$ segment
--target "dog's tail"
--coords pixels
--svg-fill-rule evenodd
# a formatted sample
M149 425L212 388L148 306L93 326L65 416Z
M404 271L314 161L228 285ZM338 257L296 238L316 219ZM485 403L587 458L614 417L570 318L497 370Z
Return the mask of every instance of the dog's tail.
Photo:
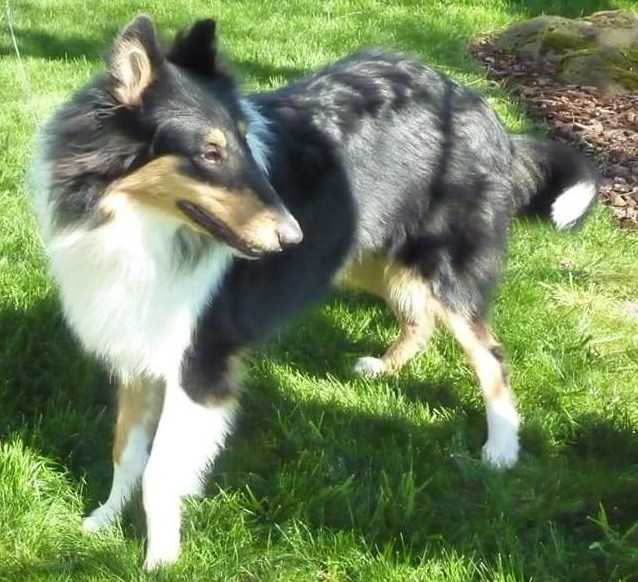
M513 166L513 180L519 213L549 217L558 229L567 229L576 226L589 214L595 202L599 184L598 174L592 163L582 154L562 143L525 136L511 136L515 156Z

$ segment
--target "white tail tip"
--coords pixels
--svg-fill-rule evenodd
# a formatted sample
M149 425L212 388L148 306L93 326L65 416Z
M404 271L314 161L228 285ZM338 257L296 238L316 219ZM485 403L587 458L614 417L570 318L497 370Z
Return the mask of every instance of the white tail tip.
M552 205L551 216L553 223L560 229L566 229L572 227L590 208L597 192L596 184L593 182L580 182L565 190L556 198Z

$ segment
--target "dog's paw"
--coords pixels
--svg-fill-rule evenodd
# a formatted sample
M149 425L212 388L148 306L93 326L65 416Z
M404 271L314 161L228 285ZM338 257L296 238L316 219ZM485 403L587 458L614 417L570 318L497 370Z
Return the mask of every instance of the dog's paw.
M366 377L374 377L382 375L386 372L386 366L382 359L373 357L361 357L356 361L354 368L354 372L359 375Z
M83 520L82 527L83 531L90 533L97 532L113 524L117 518L117 515L106 506L101 506L96 509L87 517Z
M487 406L488 438L483 448L482 455L483 460L493 468L502 470L511 468L516 464L519 454L519 434L520 418L513 402L507 397L490 400Z
M178 543L177 545L167 546L164 547L160 550L157 549L153 550L149 549L147 552L143 567L145 571L150 572L155 571L155 570L173 565L179 557L180 551L180 547Z
M520 449L518 438L514 438L507 441L493 442L487 441L483 447L482 452L482 458L485 463L491 467L498 470L503 470L511 468L517 463Z

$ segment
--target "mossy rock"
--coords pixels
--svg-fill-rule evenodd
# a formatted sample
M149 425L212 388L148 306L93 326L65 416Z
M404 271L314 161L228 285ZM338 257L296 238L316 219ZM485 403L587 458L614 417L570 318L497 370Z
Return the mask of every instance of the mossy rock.
M607 11L600 11L580 20L594 24L599 29L609 28L614 29L630 29L635 28L636 22L638 15L636 12L625 10L611 10Z
M537 57L542 54L590 48L594 43L596 34L594 25L589 22L574 20L558 16L541 16L516 24L497 36L497 44L506 51L533 57Z
M557 61L559 78L569 83L599 87L603 92L613 94L630 92L638 90L638 13L620 10L599 12L582 19L569 19L557 16L542 16L514 25L497 36L496 43L505 51L529 58L548 58Z
M615 52L610 51L582 51L566 55L561 59L559 67L559 77L569 83L598 87L602 89L608 94L621 94L638 91L638 60L632 59L619 52Z

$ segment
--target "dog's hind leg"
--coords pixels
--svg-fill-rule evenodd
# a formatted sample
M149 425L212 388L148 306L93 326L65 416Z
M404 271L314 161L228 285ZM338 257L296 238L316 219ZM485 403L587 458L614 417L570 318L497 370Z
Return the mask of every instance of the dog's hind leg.
M111 490L107 501L96 509L84 520L83 527L86 531L96 531L113 523L119 516L140 482L149 457L150 447L160 414L163 395L163 385L158 382L140 378L135 381L120 384L118 391L118 409L113 448L113 478Z
M381 358L371 357L362 357L355 364L355 372L367 376L374 376L382 374L391 374L397 372L412 358L424 350L435 328L435 321L431 303L432 297L428 283L411 269L396 263L392 263L378 270L374 279L374 283L370 282L367 289L382 297L396 316L400 327L399 335Z
M501 348L485 323L481 320L467 318L440 305L438 313L462 347L472 365L478 378L486 405L488 436L483 449L483 460L496 468L510 468L517 462L519 450L518 432L520 421L516 408L514 396L509 386Z

